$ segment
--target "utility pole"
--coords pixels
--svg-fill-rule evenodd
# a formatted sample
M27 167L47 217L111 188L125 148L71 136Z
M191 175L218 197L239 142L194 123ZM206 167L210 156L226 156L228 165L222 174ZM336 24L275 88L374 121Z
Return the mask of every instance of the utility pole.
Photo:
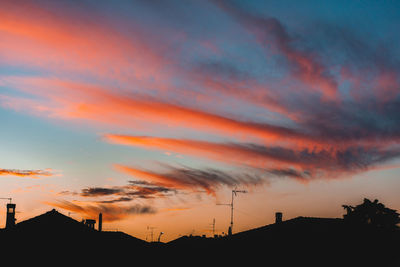
M228 235L232 235L233 227L233 218L234 202L234 196L236 196L238 192L239 193L247 193L247 191L245 190L238 190L234 189L233 191L232 189L232 196L231 203L229 204L216 204L219 205L223 205L230 206L231 208L231 219L230 226L228 230Z

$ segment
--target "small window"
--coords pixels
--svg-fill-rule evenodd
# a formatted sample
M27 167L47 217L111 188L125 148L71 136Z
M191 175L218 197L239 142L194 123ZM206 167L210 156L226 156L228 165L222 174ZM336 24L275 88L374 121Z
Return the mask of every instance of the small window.
M14 213L14 208L8 208L8 213Z

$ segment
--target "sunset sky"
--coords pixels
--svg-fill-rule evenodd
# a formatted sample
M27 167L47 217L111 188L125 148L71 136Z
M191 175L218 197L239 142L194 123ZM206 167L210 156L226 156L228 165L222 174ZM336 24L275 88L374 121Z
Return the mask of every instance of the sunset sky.
M217 205L231 203L231 189L248 190L235 198L234 233L272 223L276 211L283 212L284 220L300 216L327 217L343 217L342 204L358 205L363 198L378 199L390 208L400 210L400 1L281 1L156 0L126 1L0 1L0 197L11 197L17 205L17 222L33 217L54 208L78 220L97 217L98 212L103 212L105 230L120 230L139 238L150 240L149 229L154 227L154 237L163 231L162 242L184 235L210 235L215 217L217 233L227 232L230 220L230 207ZM4 228L6 199L0 201L0 226Z

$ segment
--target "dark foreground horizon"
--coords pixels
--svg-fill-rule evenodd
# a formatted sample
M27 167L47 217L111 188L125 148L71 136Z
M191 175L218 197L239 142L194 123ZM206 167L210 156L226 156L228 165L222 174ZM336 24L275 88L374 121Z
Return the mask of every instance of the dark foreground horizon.
M77 263L126 262L130 265L173 265L212 265L243 264L247 266L400 266L399 246L400 242L400 231L396 229L379 229L348 224L344 219L334 218L320 218L300 217L272 224L227 236L212 238L197 236L184 236L166 243L158 242L148 242L134 237L122 232L99 231L88 227L82 223L60 213L54 209L43 214L19 223L10 229L0 229L0 237L3 255L11 253L21 255L31 255L26 258L20 256L20 260L27 260L31 263L50 264L54 263L53 259Z

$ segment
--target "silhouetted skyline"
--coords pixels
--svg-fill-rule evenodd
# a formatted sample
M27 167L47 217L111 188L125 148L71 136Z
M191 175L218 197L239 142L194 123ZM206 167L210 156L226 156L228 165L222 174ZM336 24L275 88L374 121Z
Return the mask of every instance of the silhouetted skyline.
M47 252L47 260L68 256L70 260L90 261L94 263L110 260L114 262L122 262L134 256L136 260L148 260L151 265L163 263L184 264L195 261L197 264L218 263L230 264L242 262L252 265L262 261L283 266L303 265L312 266L375 266L396 266L400 261L400 256L396 253L400 239L400 229L397 225L400 220L400 215L377 200L364 199L363 203L356 206L343 206L347 212L343 218L324 218L298 217L282 221L282 213L277 213L275 223L233 234L207 236L183 236L168 242L159 242L163 232L159 233L158 238L145 241L119 231L104 231L100 228L94 229L95 220L89 219L79 222L61 213L54 209L14 225L8 225L6 229L0 229L0 237L3 243L9 244L3 253L7 253L16 246L20 254ZM38 239L41 245L37 246ZM75 252L71 253L72 248Z

